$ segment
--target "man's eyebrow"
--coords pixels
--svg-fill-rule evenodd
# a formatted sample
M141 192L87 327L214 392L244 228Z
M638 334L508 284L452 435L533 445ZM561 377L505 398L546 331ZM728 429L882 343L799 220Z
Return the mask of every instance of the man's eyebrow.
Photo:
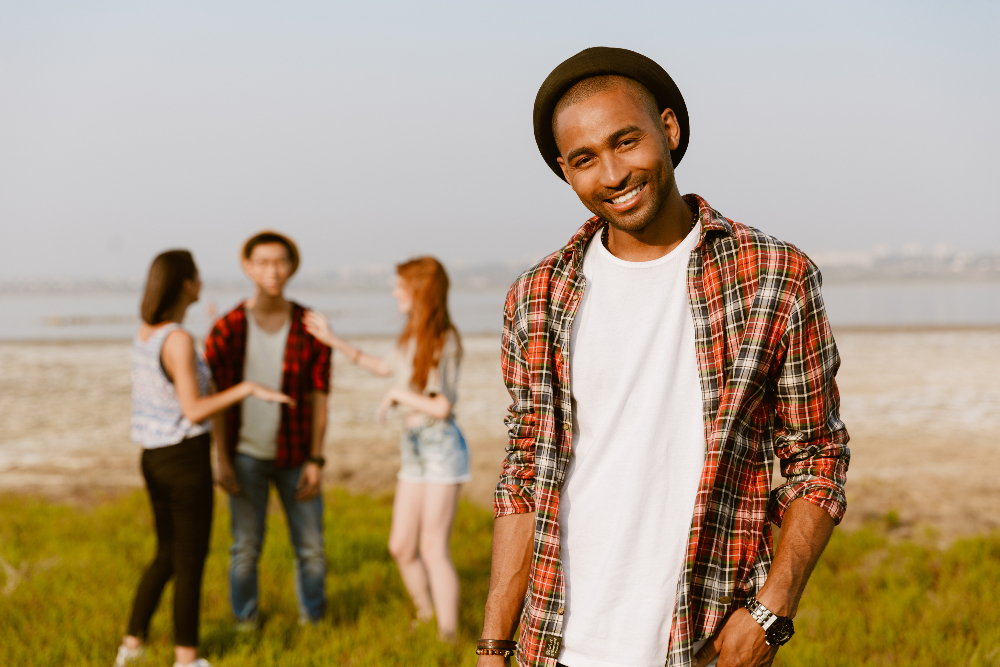
M608 138L607 143L614 144L624 136L634 132L641 132L642 130L639 126L631 125L620 129L611 134ZM568 163L580 155L593 152L593 149L587 146L582 146L570 152L564 160Z
M636 132L642 132L641 128L637 126L632 125L622 128L609 136L608 143L615 143L624 136L631 133Z

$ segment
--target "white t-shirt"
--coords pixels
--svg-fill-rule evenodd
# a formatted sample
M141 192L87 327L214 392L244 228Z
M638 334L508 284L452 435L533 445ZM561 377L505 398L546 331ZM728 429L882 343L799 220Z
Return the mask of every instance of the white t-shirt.
M268 332L260 327L251 311L247 307L247 339L244 370L244 379L258 383L272 389L281 390L282 378L287 339L290 328L290 317L276 332ZM242 401L241 424L237 452L261 460L275 460L277 453L277 439L281 418L281 403L266 402L251 395Z
M570 667L662 667L667 654L678 579L682 569L706 447L693 322L687 292L687 262L701 232L697 224L680 245L664 257L648 262L627 262L613 256L596 235L587 250L582 267L587 286L572 328L570 360L574 423L571 462L560 500L561 559L566 577L566 606L560 662Z

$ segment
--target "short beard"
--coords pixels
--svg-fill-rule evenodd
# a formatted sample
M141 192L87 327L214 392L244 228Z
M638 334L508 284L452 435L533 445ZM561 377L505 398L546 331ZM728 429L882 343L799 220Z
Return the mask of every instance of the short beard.
M631 178L620 190L597 193L592 200L580 200L590 211L617 230L628 232L641 231L656 218L666 201L675 184L675 177L672 166L667 162L657 171L647 175L651 178L645 182L647 204L639 209L617 215L604 208L606 199L616 196L633 188L641 182L642 178ZM664 140L665 160L671 160L669 150Z

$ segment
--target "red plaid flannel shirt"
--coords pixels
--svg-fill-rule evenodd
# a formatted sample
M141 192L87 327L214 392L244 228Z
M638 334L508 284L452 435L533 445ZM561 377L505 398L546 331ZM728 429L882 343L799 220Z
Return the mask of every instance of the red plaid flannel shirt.
M721 215L695 194L684 198L698 212L702 235L688 262L688 294L694 322L707 449L682 573L678 584L669 651L664 660L669 667L691 666L693 643L715 632L726 613L763 585L773 556L770 523L780 524L783 512L792 501L801 497L825 509L839 523L847 506L843 487L849 462L848 433L839 416L839 395L835 381L839 358L820 293L821 277L815 265L798 249ZM536 512L530 585L522 609L517 660L522 667L554 667L561 645L565 584L560 558L559 493L569 465L572 431L569 349L573 321L585 287L582 264L586 246L605 223L594 217L563 248L520 276L507 295L502 346L502 373L513 401L508 418L509 444L495 498L495 516ZM786 483L771 491L773 456L778 456Z
M294 302L283 364L281 391L296 400L295 408L282 403L275 468L294 468L302 465L310 454L312 444L313 392L329 393L332 350L321 343L305 330L302 318L306 310ZM222 391L243 381L247 336L246 303L241 303L216 322L205 343L206 360L211 368L218 389ZM236 452L241 424L241 402L225 411L226 445L231 457Z

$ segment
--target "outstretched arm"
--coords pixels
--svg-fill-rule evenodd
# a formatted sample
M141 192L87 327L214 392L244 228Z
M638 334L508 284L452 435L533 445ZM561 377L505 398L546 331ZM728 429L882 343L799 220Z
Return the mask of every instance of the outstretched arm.
M266 401L284 403L295 403L292 399L286 395L253 382L245 381L218 393L201 396L198 384L193 339L186 331L179 329L168 334L161 353L163 364L174 385L183 415L191 422L198 423L213 415L222 411L251 395Z
M535 512L500 516L495 520L490 583L486 607L482 639L512 639L528 587L534 531ZM504 659L499 656L479 656L478 667L499 667L504 664Z
M775 614L794 618L807 582L833 531L834 521L827 511L802 497L791 502L785 512L780 537L772 567L766 581L756 596L757 600ZM778 648L766 645L764 629L742 607L733 613L720 630L702 649L696 657L696 667L707 665L716 655L720 656L719 667L754 667L771 665Z
M305 328L309 333L323 344L338 350L346 356L354 363L376 375L385 377L391 375L391 369L384 359L365 353L359 348L352 346L332 332L326 317L315 311L309 310L304 317Z

